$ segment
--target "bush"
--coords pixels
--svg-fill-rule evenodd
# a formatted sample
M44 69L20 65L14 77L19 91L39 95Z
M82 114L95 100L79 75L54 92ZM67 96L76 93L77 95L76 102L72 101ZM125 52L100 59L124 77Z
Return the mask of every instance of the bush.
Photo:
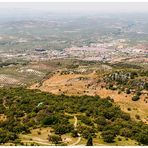
M137 120L140 120L140 116L136 114L135 117Z
M78 131L81 133L83 138L88 139L89 136L91 136L95 137L96 136L95 133L95 131L96 133L95 128L91 128L87 126L78 126Z
M36 144L32 143L31 142L30 146L34 146Z
M131 93L130 89L126 89L126 94L130 94Z
M57 123L58 123L59 120L56 116L52 115L53 116L46 117L42 120L42 124L45 125L53 125Z
M137 72L131 72L131 79L132 79L136 78L134 77L138 75Z
M55 144L58 144L62 142L62 140L61 136L55 134L53 135L48 135L48 140Z
M100 125L106 125L107 121L106 123L106 118L104 117L99 117L95 120L95 124L96 123Z
M73 126L74 125L66 124L68 125L58 124L54 126L55 133L58 134L62 134L69 133L74 129Z
M90 134L89 130L84 130L82 133L83 138L88 139L88 138L90 135Z
M120 131L120 135L126 137L130 138L132 136L132 132L131 129L126 128L122 128Z
M10 141L14 141L17 140L18 136L14 133L4 130L0 128L0 143L5 143Z
M131 98L133 99L131 100L136 101L140 99L140 97L136 95Z
M90 118L85 116L81 116L80 118L81 122L82 122L87 125L92 125L93 124Z
M74 130L71 132L72 134L71 133L72 137L78 137L78 133L77 130Z
M139 96L141 95L141 92L139 91L137 91L136 95Z
M130 121L130 115L126 113L121 113L122 120L123 119L128 121L129 119Z
M108 131L104 131L101 133L102 139L103 137L104 142L110 143L114 142L114 139L116 135L115 135L113 131L109 130Z
M39 135L41 135L41 132L39 131L36 133Z
M148 145L148 136L146 135L148 135L147 131L142 131L141 133L137 134L136 135L137 141L138 141L143 144Z
M131 111L131 108L128 107L127 110L130 111Z
M20 144L21 142L21 140L19 139L17 139L12 142L15 144Z

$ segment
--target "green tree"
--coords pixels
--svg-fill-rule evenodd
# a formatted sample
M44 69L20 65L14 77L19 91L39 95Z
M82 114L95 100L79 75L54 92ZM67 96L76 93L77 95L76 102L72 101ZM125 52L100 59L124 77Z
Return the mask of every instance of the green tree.
M110 143L114 142L115 135L113 131L109 130L107 131L103 131L101 134L102 137L105 142Z
M130 94L131 92L129 88L127 89L126 90L126 94Z
M140 96L141 94L142 93L138 90L136 93L137 96Z
M132 100L135 101L139 100L141 98L137 95L136 95L132 97Z
M97 123L99 125L106 125L107 124L106 119L105 117L100 117L102 116L98 117L95 121L95 123Z
M137 141L138 141L143 144L148 145L148 136L146 135L148 135L147 131L142 131L141 133L137 134L136 133L136 137Z
M71 133L72 137L78 137L78 133L77 130L74 130L71 132L72 134Z
M61 136L54 134L52 135L48 135L48 140L55 144L58 144L62 142L62 140Z
M88 140L86 144L86 146L93 146L93 139L91 135L90 137L89 135Z
M120 131L120 135L126 137L130 138L132 135L132 131L128 128L122 128Z
M52 125L58 123L59 120L58 117L57 117L53 115L52 116L46 117L42 120L42 124L45 125Z
M70 124L65 125L63 124L58 124L54 126L55 133L58 134L62 134L69 133L73 130L73 126Z

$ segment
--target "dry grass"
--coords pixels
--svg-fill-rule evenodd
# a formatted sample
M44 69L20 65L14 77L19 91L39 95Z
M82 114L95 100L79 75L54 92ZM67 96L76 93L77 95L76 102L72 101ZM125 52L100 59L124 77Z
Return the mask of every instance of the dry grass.
M96 138L93 138L93 145L96 146L137 146L138 144L135 140L131 140L130 138L127 139L123 137L119 136L116 137L113 143L108 143L104 142L100 135L100 133L98 133ZM85 146L87 142L87 140L83 138L82 138L79 144L80 145L81 145ZM121 141L117 139L120 138L121 140Z
M5 121L7 118L7 116L3 114L0 114L0 121Z
M77 138L73 138L71 135L71 133L67 133L67 134L62 135L62 141L68 145L71 145L77 141Z
M39 88L41 91L50 92L54 94L59 94L63 93L69 95L80 95L85 93L86 94L90 93L89 91L88 84L94 84L96 80L97 75L93 74L84 75L80 74L72 74L60 75L59 73L57 74L56 74L52 77L44 81L40 87ZM35 89L38 88L38 84L35 84L30 87L31 89Z
M125 137L117 136L114 141L113 143L108 143L104 142L100 134L102 133L98 133L96 138L93 139L94 146L100 146L98 145L103 146L135 146L139 144L134 140L129 139L131 138L126 139ZM120 138L121 140L121 141L117 139Z
M141 95L140 99L137 101L132 101L132 94L126 94L122 92L123 93L118 94L118 91L108 90L104 88L101 88L101 83L97 83L98 75L94 72L90 74L70 74L60 75L60 73L58 73L48 79L44 81L40 87L36 84L33 85L29 88L34 89L40 89L41 91L50 92L54 94L60 94L64 93L66 95L98 95L102 97L100 98L105 98L109 96L114 99L114 102L118 104L124 112L126 112L130 114L132 118L137 120L135 117L135 115L139 115L141 120L146 123L148 123L148 110L147 103L143 100L146 98L146 94ZM128 109L129 107L131 110L130 112Z
M53 129L49 128L37 128L39 129L35 129L31 130L31 133L26 135L21 134L20 136L19 136L21 140L24 144L28 143L26 144L32 143L33 143L33 142L38 144L41 145L53 145L48 141L47 137L48 139L48 134L52 132L50 131Z
M129 113L133 119L135 119L135 115L139 115L142 121L146 123L148 123L147 119L148 113L147 103L145 103L144 99L146 96L145 94L141 95L140 99L137 101L132 101L132 96L133 96L132 94L128 94L128 95L124 93L122 93L118 94L118 91L108 90L104 88L99 90L98 89L97 94L104 98L108 96L109 96L114 99L114 102L118 104L120 106L123 111ZM129 107L131 110L130 112L128 109Z
M19 136L21 140L22 143L23 141L24 145L28 144L26 145L30 145L31 143L35 143L42 146L51 146L55 144L53 144L50 142L49 142L47 138L48 138L48 134L51 134L52 133L52 129L48 127L49 128L40 128L31 130L31 133L26 135L20 134L20 136ZM74 143L76 140L77 142L77 138L73 138L69 132L68 134L66 134L62 135L62 141L68 145L70 145ZM39 133L40 131L40 135Z

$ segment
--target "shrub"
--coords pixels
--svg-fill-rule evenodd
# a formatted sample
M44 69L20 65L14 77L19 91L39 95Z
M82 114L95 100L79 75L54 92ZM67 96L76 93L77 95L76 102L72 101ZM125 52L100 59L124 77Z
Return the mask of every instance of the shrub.
M137 120L140 120L140 116L136 114L135 117Z
M52 135L48 135L48 140L55 144L58 144L62 142L62 140L61 136L54 134Z
M126 128L122 128L120 131L120 135L126 137L131 137L132 135L132 131L130 129Z
M39 135L41 135L41 132L39 131L36 133Z
M131 108L127 108L128 111L131 111Z
M92 122L90 118L85 116L81 116L81 122L85 123L87 125L92 125Z
M140 90L139 92L138 90L136 93L137 96L140 96L141 94Z
M147 135L147 131L142 131L141 133L137 134L136 135L137 141L139 141L139 142L144 144L147 145L148 145L148 136L145 135Z
M126 89L126 94L130 94L131 93L130 89Z
M108 131L104 131L101 133L102 139L103 137L104 142L110 143L114 142L114 139L116 135L115 135L113 131L109 130Z
M42 120L42 124L45 125L52 125L58 123L59 119L55 116L51 115L53 116L46 117Z
M72 137L78 137L78 133L77 130L74 130L71 132L72 134L71 133Z
M133 99L131 100L136 101L140 99L140 97L136 95L131 98Z
M68 125L61 124L57 124L59 125L55 125L54 128L56 134L61 134L70 133L73 129L73 125L67 124Z
M95 120L95 124L96 123L100 125L106 125L107 121L106 123L106 118L104 117L99 117Z

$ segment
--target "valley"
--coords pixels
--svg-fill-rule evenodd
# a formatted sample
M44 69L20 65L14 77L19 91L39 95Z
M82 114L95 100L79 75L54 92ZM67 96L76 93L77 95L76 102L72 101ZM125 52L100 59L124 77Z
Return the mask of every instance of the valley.
M84 13L62 13L42 10L26 11L23 9L16 9L21 12L16 14L13 8L11 15L4 11L0 16L0 146L93 146L148 146L148 47L148 17L147 13Z

